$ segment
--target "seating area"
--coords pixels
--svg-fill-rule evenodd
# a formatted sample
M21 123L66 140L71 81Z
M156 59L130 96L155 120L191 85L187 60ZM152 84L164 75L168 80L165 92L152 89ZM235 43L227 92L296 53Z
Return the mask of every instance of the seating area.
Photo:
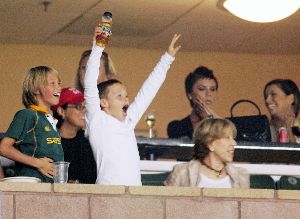
M250 186L251 188L260 189L275 189L277 188L276 183L271 176L267 175L251 175L250 178Z
M238 167L242 167L246 169L250 175L250 188L261 189L286 190L300 190L300 174L298 165L258 164L233 163ZM167 178L173 168L174 164L175 165L183 162L175 161L154 161L144 160L140 162L142 174L142 184L145 186L163 186L163 183Z
M234 165L243 167L247 169L250 174L250 188L259 189L287 190L300 190L300 174L298 165L278 165L256 164L243 164L237 163ZM163 182L167 179L172 169L173 165L182 162L174 161L150 161L142 160L141 163L141 169L142 173L141 178L143 186L164 186ZM15 176L14 171L14 166L10 164L2 157L2 163L6 164L4 168L5 173L7 177ZM280 179L276 182L270 175L281 175ZM283 175L288 174L290 175Z
M278 182L277 183L277 189L292 190L300 190L300 177L290 176L282 176Z
M165 172L161 173L152 173L142 174L141 178L142 182L142 185L155 186L164 186L163 182L166 180L170 173L171 172Z
M250 178L250 188L257 189L267 189L280 190L278 189L287 190L300 190L300 177L288 176L284 176L280 177L279 181L275 182L275 181L271 176L267 175L251 175ZM171 172L164 172L162 173L147 173L142 174L142 182L143 186L161 186L165 185L163 183L167 178L170 173Z

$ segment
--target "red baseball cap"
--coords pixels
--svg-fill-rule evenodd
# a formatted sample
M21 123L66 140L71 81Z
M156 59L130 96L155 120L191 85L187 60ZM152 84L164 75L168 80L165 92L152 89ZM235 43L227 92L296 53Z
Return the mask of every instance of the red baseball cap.
M67 87L69 88L64 88L61 90L59 103L57 105L53 106L52 105L52 110L57 110L58 107L67 104L82 104L84 101L84 97L83 93L75 88Z

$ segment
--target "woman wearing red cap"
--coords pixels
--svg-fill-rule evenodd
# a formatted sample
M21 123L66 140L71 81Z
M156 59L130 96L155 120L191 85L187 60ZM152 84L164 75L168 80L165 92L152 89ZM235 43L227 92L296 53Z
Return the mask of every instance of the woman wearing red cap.
M69 171L69 181L73 182L78 181L81 183L94 184L96 180L96 165L90 145L88 139L85 138L83 129L85 126L85 111L83 94L78 90L74 88L64 88L61 92L59 104L53 107L54 112L54 116L56 116L59 121L58 125L59 133L61 137L61 141L65 156L65 161L70 162Z

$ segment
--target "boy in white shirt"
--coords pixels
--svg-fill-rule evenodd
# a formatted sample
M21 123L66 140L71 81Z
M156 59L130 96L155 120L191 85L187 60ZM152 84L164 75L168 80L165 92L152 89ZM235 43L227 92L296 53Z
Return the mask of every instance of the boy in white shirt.
M97 80L99 72L100 60L104 47L100 47L95 44L95 40L97 35L101 34L102 30L96 27L93 42L92 52L88 60L86 73L84 81L84 94L86 106L86 133L89 137L89 139L97 165L97 184L112 185L141 185L141 180L139 162L140 161L137 144L134 131L136 125L155 96L158 90L164 81L168 70L176 55L181 46L175 46L176 41L180 38L180 34L175 34L166 53L161 58L161 59L145 82L132 103L129 106L129 100L125 86L117 80L111 80L100 83L97 88Z

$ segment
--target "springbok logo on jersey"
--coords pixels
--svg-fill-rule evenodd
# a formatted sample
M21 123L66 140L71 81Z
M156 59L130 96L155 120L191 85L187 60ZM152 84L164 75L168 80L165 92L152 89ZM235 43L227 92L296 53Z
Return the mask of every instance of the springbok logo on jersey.
M52 130L51 129L49 126L46 126L45 125L44 130L48 132Z

